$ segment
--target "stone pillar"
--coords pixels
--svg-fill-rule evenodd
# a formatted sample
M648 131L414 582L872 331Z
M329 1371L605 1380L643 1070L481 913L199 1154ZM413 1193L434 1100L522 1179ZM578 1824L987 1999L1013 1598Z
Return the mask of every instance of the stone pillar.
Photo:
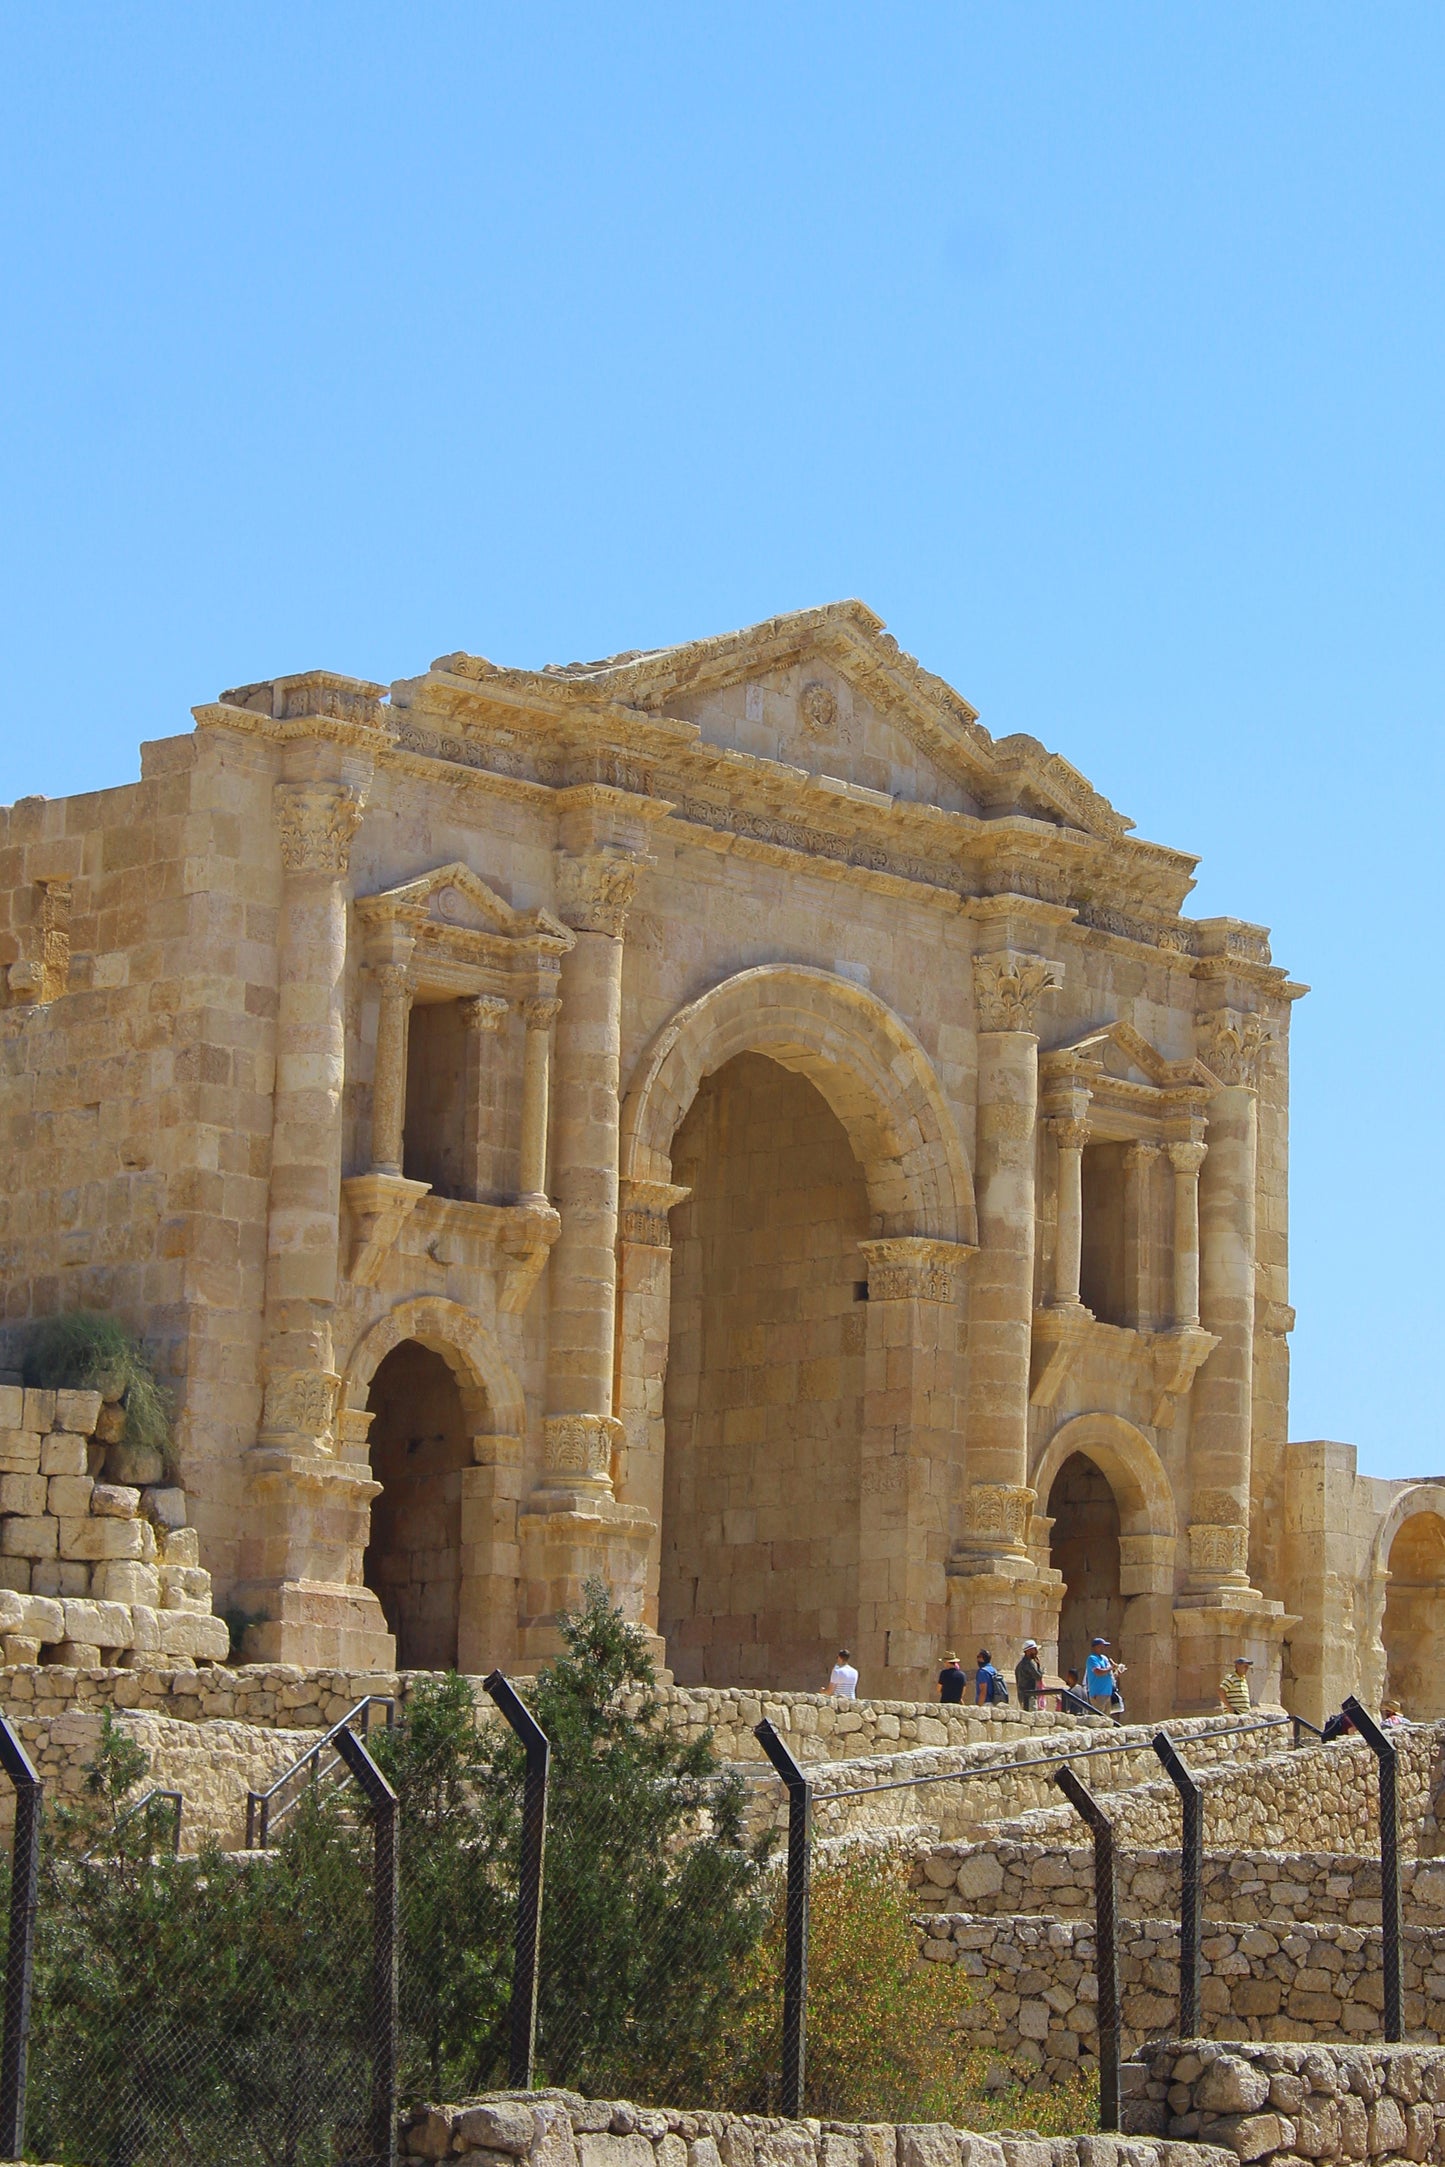
M486 1111L483 1104L484 1073L488 1055L486 1042L502 1030L512 1009L509 1000L493 995L477 995L460 1002L465 1034L465 1114L464 1137L465 1194L473 1201L481 1201L490 1185L484 1180L481 1161L486 1127Z
M623 936L643 857L594 831L580 849L558 853L559 914L577 937L562 963L555 1074L553 1190L562 1225L550 1262L549 1340L542 1482L520 1517L523 1569L521 1657L531 1661L553 1652L557 1612L578 1607L588 1578L605 1579L631 1619L642 1616L648 1556L657 1526L648 1513L617 1504L612 1467L622 1428L613 1412L616 1315Z
M1199 1176L1206 1157L1207 1145L1198 1141L1176 1141L1166 1146L1174 1177L1172 1309L1172 1322L1175 1327L1197 1327L1200 1322L1200 1255Z
M1257 1134L1255 1076L1266 1034L1257 1017L1224 1010L1201 1029L1201 1056L1221 1083L1208 1102L1208 1150L1199 1184L1200 1321L1218 1342L1203 1364L1193 1387L1189 1453L1191 1489L1188 1589L1175 1611L1179 1635L1179 1705L1182 1710L1213 1704L1217 1681L1235 1651L1254 1654L1260 1638L1276 1643L1283 1628L1282 1605L1267 1601L1249 1582Z
M689 1197L690 1189L671 1183L629 1180L620 1184L617 1381L616 1414L621 1426L619 1498L647 1514L660 1529L662 1519L665 1445L664 1390L670 1339L671 1256L670 1211ZM642 1617L649 1629L657 1630L660 1552L655 1542L649 1550Z
M1156 1250L1154 1210L1154 1171L1162 1148L1155 1143L1139 1140L1127 1145L1124 1156L1125 1178L1125 1265L1129 1322L1140 1332L1149 1333L1156 1329Z
M973 958L978 1018L978 1104L976 1170L980 1242L969 1297L969 1405L966 1444L967 1486L961 1539L949 1564L951 1631L987 1644L1031 1633L1042 1642L1048 1637L1050 1604L1057 1610L1059 1575L1038 1569L1028 1555L1027 1534L1034 1497L1028 1486L1028 1424L1033 1324L1038 1075L1037 1006L1041 997L1064 982L1061 966L1040 956L1005 949Z
M277 783L275 802L284 877L278 933L278 1002L263 1357L264 1401L260 1436L248 1460L250 1507L241 1545L239 1605L265 1616L248 1634L247 1651L254 1659L360 1668L394 1661L394 1646L375 1597L359 1583L372 1499L379 1491L365 1466L337 1452L337 1391L331 1330L338 1283L344 1068L344 1008L349 847L362 813L363 793L341 780L308 778Z
M545 1203L549 1114L550 1033L561 1006L556 997L539 996L526 999L521 1005L525 1025L519 1186L522 1203Z
M410 936L393 937L387 957L370 963L370 974L378 992L378 1016L372 1103L371 1172L400 1178L403 1164L409 1018L412 998L408 966L415 943Z
M868 1266L859 1542L859 1653L873 1698L928 1698L948 1624L947 1556L950 1510L955 1483L962 1283L971 1248L915 1235L869 1240L860 1245Z
M1082 1110L1088 1104L1088 1094L1080 1092L1069 1095L1083 1104L1076 1110L1049 1118L1048 1126L1057 1148L1057 1225L1054 1261L1052 1307L1068 1309L1081 1308L1080 1288L1083 1220L1082 1199L1082 1153L1090 1132Z

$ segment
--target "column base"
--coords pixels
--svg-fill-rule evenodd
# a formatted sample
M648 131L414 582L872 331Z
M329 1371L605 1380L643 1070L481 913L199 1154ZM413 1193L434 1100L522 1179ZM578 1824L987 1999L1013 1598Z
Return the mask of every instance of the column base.
M946 1567L950 1642L967 1668L985 1647L1008 1679L1027 1638L1037 1640L1046 1676L1056 1670L1059 1614L1064 1594L1063 1576L1051 1568L1040 1568L1030 1557L1012 1552L970 1552L952 1558Z
M602 1581L631 1623L642 1623L648 1556L659 1534L651 1514L606 1497L547 1487L536 1491L519 1513L517 1523L522 1575L518 1645L519 1660L524 1666L553 1657L563 1645L556 1623L559 1614L576 1612L584 1607L588 1582ZM648 1634L655 1662L662 1663L666 1651L660 1637Z
M242 1587L236 1596L240 1608L247 1609L252 1603L263 1604L269 1615L247 1629L244 1645L246 1661L284 1664L307 1668L392 1672L396 1664L396 1645L374 1593L363 1587L297 1579L268 1587Z
M1219 1684L1239 1654L1250 1657L1252 1665L1250 1684L1253 1705L1266 1710L1281 1706L1282 1641L1299 1620L1252 1586L1222 1585L1209 1590L1186 1593L1176 1601L1173 1612L1177 1657L1175 1711L1179 1713L1220 1713Z

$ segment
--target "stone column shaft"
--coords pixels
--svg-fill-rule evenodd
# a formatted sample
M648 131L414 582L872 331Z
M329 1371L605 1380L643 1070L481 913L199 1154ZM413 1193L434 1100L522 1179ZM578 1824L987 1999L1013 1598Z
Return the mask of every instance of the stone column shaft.
M1136 1141L1127 1146L1124 1157L1125 1175L1125 1256L1129 1323L1140 1332L1153 1332L1156 1322L1154 1203L1153 1171L1161 1148L1152 1142Z
M1257 1137L1256 1104L1252 1089L1235 1085L1221 1090L1209 1101L1209 1148L1199 1192L1202 1323L1222 1341L1201 1370L1196 1387L1191 1443L1196 1522L1247 1528L1250 1498Z
M1082 1118L1066 1117L1051 1120L1049 1124L1057 1142L1058 1168L1058 1209L1053 1288L1054 1307L1079 1307L1082 1252L1082 1152L1090 1130Z
M405 961L392 961L372 967L379 994L374 1080L373 1085L371 1171L400 1177L403 1163L409 1021L412 997Z
M1176 1142L1167 1147L1174 1178L1173 1249L1173 1326L1197 1326L1200 1321L1200 1248L1199 1177L1206 1153L1206 1145L1196 1142Z
M519 1182L522 1202L545 1202L546 1196L547 1150L549 1115L550 1067L550 1031L560 1009L556 998L533 998L522 1003L525 1025Z

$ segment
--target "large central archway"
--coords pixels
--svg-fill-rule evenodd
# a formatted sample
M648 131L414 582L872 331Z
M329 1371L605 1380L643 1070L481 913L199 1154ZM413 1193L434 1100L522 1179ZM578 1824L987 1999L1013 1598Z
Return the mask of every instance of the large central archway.
M621 1181L643 1216L690 1187L697 1201L670 1205L674 1271L623 1257L618 1406L627 1438L621 1494L667 1523L648 1596L680 1675L817 1687L841 1641L858 1646L871 1693L912 1698L930 1686L947 1620L947 1513L958 1482L960 1270L977 1230L972 1175L948 1098L925 1051L900 1018L867 987L812 967L770 964L738 973L685 1007L659 1032L635 1072L622 1112Z
M659 1621L679 1681L819 1690L835 1649L857 1641L861 1448L864 1402L866 1266L859 1246L870 1228L866 1184L842 1126L812 1084L760 1055L745 1053L706 1079L673 1143L673 1172L692 1192L673 1218L671 1337L664 1403L667 1428Z

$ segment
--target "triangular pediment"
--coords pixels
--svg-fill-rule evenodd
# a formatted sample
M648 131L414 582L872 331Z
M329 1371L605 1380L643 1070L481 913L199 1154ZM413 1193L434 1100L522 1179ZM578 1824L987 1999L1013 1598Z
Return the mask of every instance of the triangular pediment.
M1083 1072L1092 1071L1115 1080L1162 1090L1174 1090L1195 1086L1213 1087L1213 1077L1196 1057L1171 1062L1125 1019L1092 1028L1050 1049L1039 1058L1042 1073L1058 1074L1071 1069Z
M396 917L414 925L431 924L515 940L556 939L569 948L572 940L565 927L544 910L520 912L468 866L455 861L392 888L356 899L358 912L369 924Z
M692 723L705 747L751 755L842 786L872 790L891 798L993 817L1014 815L1103 837L1121 836L1131 827L1075 768L1028 736L993 740L967 699L899 647L877 615L857 600L777 616L743 630L702 640L528 672L506 670L462 653L443 657L432 668L448 679L516 697L531 686L569 707L597 703Z

